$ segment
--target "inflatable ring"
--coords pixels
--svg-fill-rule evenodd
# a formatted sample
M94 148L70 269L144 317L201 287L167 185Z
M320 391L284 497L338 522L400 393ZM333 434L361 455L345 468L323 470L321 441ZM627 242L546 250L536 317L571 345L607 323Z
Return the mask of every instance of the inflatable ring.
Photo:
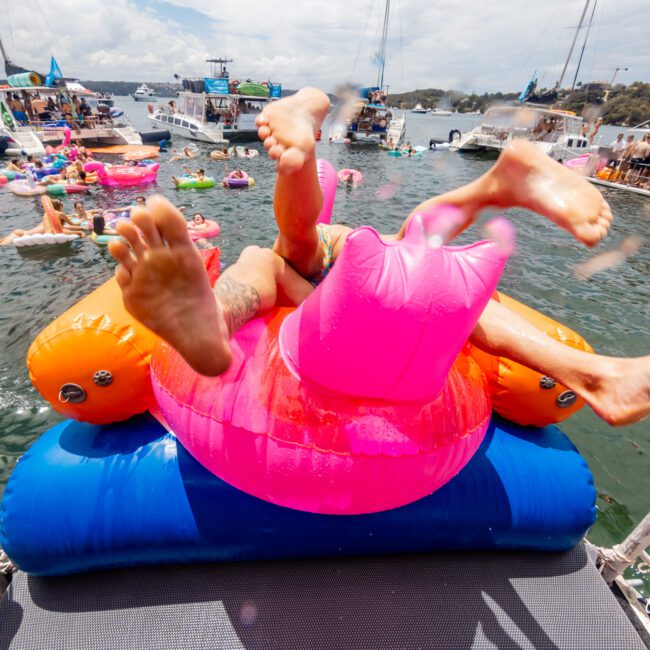
M341 169L337 174L338 181L342 184L348 184L351 179L351 185L358 185L363 179L363 175L360 171L353 169Z
M248 173L241 171L241 177L237 176L234 176L235 172L231 172L221 180L224 187L233 188L243 188L252 187L254 184L254 179L247 174Z
M205 176L202 180L198 180L196 177L190 176L181 176L176 186L177 189L203 189L215 187L216 183L214 178Z
M205 220L206 228L201 230L192 229L188 227L189 234L192 241L197 241L200 239L206 239L218 237L220 235L221 229L220 224L213 220Z

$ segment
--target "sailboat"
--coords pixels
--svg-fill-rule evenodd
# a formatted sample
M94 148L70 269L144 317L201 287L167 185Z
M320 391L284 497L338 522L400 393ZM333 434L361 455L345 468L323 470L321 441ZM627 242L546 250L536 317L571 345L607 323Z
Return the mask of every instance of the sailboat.
M390 11L390 0L386 0L379 58L379 68L376 85L362 88L352 115L346 122L347 136L351 142L374 144L378 144L392 148L397 147L403 140L406 126L404 115L394 114L386 105L388 90L384 82L384 72L386 57L386 46L388 23Z
M586 0L582 15L570 48L561 76L554 89L541 95L537 93L537 81L535 72L518 99L518 104L489 108L476 128L462 134L455 130L456 137L451 140L449 149L457 151L501 151L515 138L528 140L551 158L561 161L569 160L597 150L598 146L592 146L583 129L583 118L570 111L560 110L550 106L557 98L576 44L579 32L583 25L590 2L594 2L594 11L597 0ZM581 54L573 82L574 87L582 58Z

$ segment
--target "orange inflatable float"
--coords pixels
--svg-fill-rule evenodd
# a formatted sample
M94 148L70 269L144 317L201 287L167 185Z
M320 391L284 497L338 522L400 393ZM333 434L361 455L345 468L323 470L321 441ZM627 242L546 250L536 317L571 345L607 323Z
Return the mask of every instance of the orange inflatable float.
M480 366L486 376L492 400L493 410L502 416L519 424L543 427L549 424L561 422L584 406L584 401L552 378L544 376L537 372L503 357L496 357L471 346L472 356ZM577 333L535 310L501 293L497 293L493 298L512 311L518 314L553 338L573 348L593 353L591 346Z
M130 316L124 307L117 282L111 279L50 324L34 341L28 352L27 363L32 381L42 396L59 412L67 417L95 424L102 424L122 420L155 407L149 369L151 356L159 338ZM508 359L487 354L468 344L469 352L486 376L494 410L502 416L519 424L541 426L562 421L581 408L585 403L569 390L552 379ZM560 342L575 348L592 352L592 348L582 337L557 322L499 292L494 298ZM203 252L211 283L216 282L220 266L218 248Z
M130 315L124 307L120 290L115 279L111 278L46 327L33 342L28 351L27 362L31 380L41 395L60 413L66 417L94 424L104 424L122 420L155 407L149 370L150 358L159 338ZM215 282L219 274L220 258L219 249L202 251L211 282Z

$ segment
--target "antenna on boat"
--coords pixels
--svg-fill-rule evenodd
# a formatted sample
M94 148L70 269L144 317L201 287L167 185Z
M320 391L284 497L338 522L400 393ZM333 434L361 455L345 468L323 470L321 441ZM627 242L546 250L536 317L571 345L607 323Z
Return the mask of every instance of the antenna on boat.
M380 55L380 69L378 75L377 87L381 89L383 88L384 74L385 63L386 45L388 25L388 21L390 9L390 0L386 0L386 4L385 8Z
M563 80L577 40L579 32L582 27L587 10L591 0L586 0L584 8L574 37L566 60L559 80L557 83L556 87L558 90L561 88Z
M229 74L226 67L226 64L232 62L232 59L222 58L218 58L214 59L209 59L205 61L212 64L211 69L211 76L216 78L216 67L219 63L219 78L228 78Z

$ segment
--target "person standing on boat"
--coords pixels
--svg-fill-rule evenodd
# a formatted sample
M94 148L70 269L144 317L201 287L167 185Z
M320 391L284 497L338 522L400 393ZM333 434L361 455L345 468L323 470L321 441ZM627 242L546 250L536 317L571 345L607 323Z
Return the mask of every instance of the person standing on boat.
M14 115L15 119L22 125L26 125L28 121L28 118L23 105L18 95L14 93L12 101L10 102L10 106Z
M589 138L589 141L590 145L593 144L595 138L601 126L602 126L603 120L600 116L596 122L594 126L594 128Z

